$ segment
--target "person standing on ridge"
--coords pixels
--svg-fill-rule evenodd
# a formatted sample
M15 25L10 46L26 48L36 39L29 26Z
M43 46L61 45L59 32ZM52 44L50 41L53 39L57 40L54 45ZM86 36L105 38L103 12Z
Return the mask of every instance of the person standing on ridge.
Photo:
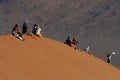
M27 25L28 21L26 21L23 23L22 30L22 34L28 33L27 32L28 26Z
M107 54L107 63L111 63L112 54Z
M107 54L107 63L111 63L111 59L113 55L117 55L115 54L117 53L113 52L110 54L111 53Z

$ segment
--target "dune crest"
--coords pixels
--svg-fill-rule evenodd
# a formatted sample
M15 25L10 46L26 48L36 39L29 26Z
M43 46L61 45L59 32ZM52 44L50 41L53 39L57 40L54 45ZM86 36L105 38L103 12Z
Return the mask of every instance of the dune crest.
M57 41L46 38L39 38L34 36L30 36L24 35L25 41L21 41L17 39L11 35L7 35L5 36L1 36L0 39L0 80L120 80L120 70L111 65L97 58L82 51L76 50L64 44Z

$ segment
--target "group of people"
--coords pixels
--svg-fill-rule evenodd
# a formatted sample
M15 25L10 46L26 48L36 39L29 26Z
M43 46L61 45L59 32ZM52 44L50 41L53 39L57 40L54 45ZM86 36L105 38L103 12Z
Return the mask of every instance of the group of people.
M28 29L28 24L27 26L28 21L25 21L22 26L22 33L20 32L18 24L15 24L15 25L12 30L12 35L17 38L23 41L25 40L22 35L27 33ZM64 43L70 46L70 47L74 47L72 48L77 49L76 44L77 46L78 41L74 38L73 37L72 41L69 35ZM34 25L32 29L32 33L37 36L40 37L42 37L41 31L41 27L40 29L39 25L35 24ZM111 54L107 54L107 63L111 63L111 61L112 55L115 55L115 52L112 52ZM85 48L82 50L90 54L89 46Z
M70 37L69 35L64 43L70 46L71 47L75 48L76 49L77 49L76 46L78 42L74 37L72 41L70 38ZM117 53L113 52L111 53L110 53L106 55L107 57L107 63L111 63L111 59L113 55L117 55L115 54ZM91 54L89 45L88 47L83 48L82 51L84 51L90 54Z
M74 37L71 41L70 37L69 35L64 43L70 46L70 47L74 47L72 48L76 49L76 46L78 42Z
M74 47L76 49L78 48L76 46L78 42L74 37L71 41L70 37L69 35L64 43L70 46L70 47ZM89 46L85 48L82 50L88 53L91 52L89 50Z
M22 26L22 34L20 31L18 24L15 24L15 25L12 30L12 35L19 39L23 41L24 40L25 40L22 35L27 33L28 29L28 24L27 26L28 21L25 21ZM34 25L32 29L32 33L37 36L40 37L42 37L41 31L41 27L40 29L39 25L35 24Z

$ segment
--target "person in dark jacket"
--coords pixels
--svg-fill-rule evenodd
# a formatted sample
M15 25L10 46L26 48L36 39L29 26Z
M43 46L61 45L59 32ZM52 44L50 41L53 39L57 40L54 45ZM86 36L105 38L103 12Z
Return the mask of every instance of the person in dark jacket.
M37 23L36 25L35 23L32 29L32 33L35 34L36 34L37 27Z
M107 63L111 63L112 54L107 54Z
M27 22L29 21L25 21L23 24L22 29L22 34L28 33L27 32L27 28L28 30Z
M70 38L70 36L68 36L65 42L65 44L69 45L71 47L72 46L72 42Z

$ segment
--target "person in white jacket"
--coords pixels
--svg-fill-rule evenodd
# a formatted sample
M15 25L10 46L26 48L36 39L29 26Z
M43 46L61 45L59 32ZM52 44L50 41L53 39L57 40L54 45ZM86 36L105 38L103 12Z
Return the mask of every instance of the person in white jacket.
M85 48L82 50L86 52L89 53L89 46Z
M40 29L39 25L37 25L36 30L36 35L40 37L42 37L41 31L41 27Z

